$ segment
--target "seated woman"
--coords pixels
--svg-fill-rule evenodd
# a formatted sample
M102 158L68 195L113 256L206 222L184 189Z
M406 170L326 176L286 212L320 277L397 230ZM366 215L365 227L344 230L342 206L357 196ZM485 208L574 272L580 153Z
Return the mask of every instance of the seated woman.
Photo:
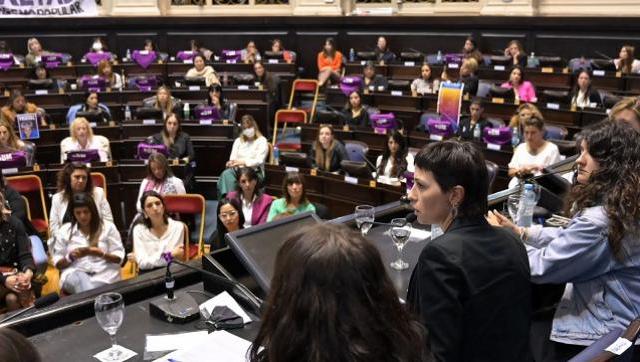
M579 71L576 77L575 85L571 93L571 106L578 108L592 107L593 108L602 106L602 100L598 91L592 88L591 76L588 70L584 69Z
M31 166L35 158L35 145L30 142L28 143L21 140L16 134L12 126L8 122L0 120L0 152L9 152L22 151L26 152L27 156L27 166Z
M439 80L434 78L432 73L431 66L425 62L421 67L421 77L414 79L410 86L411 91L413 96L429 94L436 94L439 90Z
M387 273L378 250L372 243L341 225L320 224L297 231L287 239L278 251L274 265L275 269L261 319L260 329L249 352L249 361L377 361L388 360L414 362L426 360L424 330L403 306ZM372 332L372 325L384 332Z
M87 91L84 96L85 102L82 104L78 104L70 107L66 115L67 123L71 124L77 117L76 116L78 112L88 112L96 114L99 119L103 122L106 123L112 120L111 113L109 109L105 104L101 103L99 98L100 96L99 92L95 92Z
M175 113L169 113L164 120L163 130L160 132L152 135L153 142L157 144L164 144L168 149L169 153L168 158L173 159L178 159L182 160L186 163L192 162L195 158L195 154L192 142L189 135L181 130L181 121Z
M223 120L227 120L231 122L235 122L235 115L237 107L237 104L230 102L224 95L222 86L219 84L212 84L208 89L207 105L217 108Z
M206 87L208 87L214 84L220 84L220 82L215 71L213 67L209 65L206 65L206 61L204 55L198 53L193 59L194 66L186 72L185 78L204 78Z
M545 121L541 113L537 107L534 104L526 103L523 104L519 105L515 114L511 118L509 123L509 127L513 129L517 127L522 135L524 131L524 124L528 119L533 118Z
M106 60L102 60L98 63L97 70L97 76L104 78L109 87L113 89L122 89L124 86L123 80L121 75L113 72L112 66L110 62Z
M254 63L261 60L262 59L260 53L257 48L254 41L249 41L244 49L241 50L241 60L245 63L253 64Z
M284 217L289 216L308 211L315 212L315 206L307 199L303 176L297 172L290 172L283 178L282 191L283 197L275 200L271 204L267 218L267 222Z
M268 143L266 139L261 133L255 119L250 115L244 115L241 120L241 124L242 134L234 141L229 159L226 164L226 168L220 176L217 186L218 199L224 197L228 192L237 189L236 167L250 167L259 169L259 177L263 179L263 166L269 152Z
M156 95L147 99L143 100L143 106L146 107L160 109L163 113L163 119L167 117L167 115L174 113L182 112L182 104L180 99L174 98L171 94L170 88L165 85L161 85L156 91Z
M166 62L167 58L169 57L167 53L158 51L156 46L152 39L145 39L144 42L143 50L148 51L148 52L152 51L156 52L159 61Z
M544 121L536 118L529 118L524 123L524 138L525 142L518 145L515 149L511 160L507 167L509 167L508 174L512 178L509 184L509 188L516 187L520 179L533 175L539 175L544 168L561 160L559 150L555 144L545 140L544 137L545 132L544 127Z
M474 59L478 65L484 64L484 59L482 54L477 47L477 43L473 37L467 37L462 50L462 54L464 59Z
M57 179L57 192L51 197L51 206L49 218L49 227L50 235L53 237L63 224L71 220L71 211L68 206L74 195L78 193L86 193L92 196L92 198L97 206L101 219L107 221L112 222L114 221L109 203L105 196L104 190L100 187L94 186L90 173L90 169L83 163L68 163L58 172Z
M334 38L326 38L322 51L318 53L317 57L318 77L319 86L321 87L325 85L325 83L333 84L338 83L341 77L340 71L341 72L343 64L343 56L341 52L336 49Z
M634 56L635 48L630 45L624 45L621 49L619 54L619 58L613 60L617 70L624 74L635 74L640 73L640 60L635 59L635 54Z
M11 215L11 210L6 209L6 203L4 192L0 192L0 307L6 307L7 311L11 311L25 307L32 306L35 299L31 281L36 269L31 252L31 243L28 237L23 224L16 217Z
M507 47L504 52L504 55L509 57L512 59L511 64L514 66L526 67L527 63L527 56L525 52L521 42L517 40L513 40L509 42Z
M31 73L30 81L28 86L32 89L48 89L55 90L59 88L58 83L55 79L51 78L48 69L41 64L36 64L33 69ZM49 80L51 81L51 86L48 85ZM46 81L48 83L42 83ZM40 87L36 86L40 85Z
M124 250L119 233L116 227L111 221L103 220L100 215L93 199L88 193L78 193L73 195L70 205L71 213L71 220L63 225L56 234L53 245L53 264L61 271L60 278L60 288L67 293L72 294L79 293L113 283L121 280L120 271L120 264L125 256Z
M217 213L218 217L216 233L214 240L215 244L220 247L226 245L225 236L227 233L242 229L244 228L245 221L242 209L237 199L231 199L224 197L218 202Z
M211 60L212 55L213 57L213 52L209 49L204 47L201 43L201 42L195 39L191 39L189 42L189 49L194 52L197 53L202 54L207 61Z
M473 58L468 58L463 61L460 67L459 74L459 81L464 84L463 95L466 95L472 97L476 96L478 88L479 81L477 75L478 65L477 61Z
M406 301L408 309L417 315L426 327L429 335L428 348L436 361L525 361L529 353L529 337L531 313L531 290L527 255L521 242L512 233L492 227L485 219L488 208L487 200L489 178L482 151L471 143L449 140L429 144L416 155L414 185L408 196L420 224L439 225L444 234L425 244L410 279Z
M41 62L41 57L45 55L50 54L50 52L46 51L42 48L41 44L38 39L34 37L35 38L29 38L27 42L27 48L28 52L25 58L25 62L26 66L34 66Z
M18 332L9 328L1 328L0 331L0 351L0 360L4 361L19 362L41 362L43 360L36 346L27 338Z
M503 226L521 236L527 251L532 282L548 284L567 284L555 312L550 331L545 334L547 356L553 361L568 360L585 348L614 329L624 330L637 316L637 307L640 303L640 289L637 276L640 271L640 246L638 242L640 213L637 205L640 195L636 179L640 172L640 133L633 131L630 127L610 122L603 122L583 134L580 155L576 162L578 168L576 180L568 195L567 213L571 219L565 228L541 226L518 227L496 212L491 213L489 220L492 224ZM634 358L640 353L640 349L637 344L634 348Z
M626 97L614 105L608 115L608 120L613 122L626 124L630 126L635 130L640 132L640 101L635 97Z
M522 102L537 102L537 98L534 86L531 82L525 80L523 68L517 65L510 70L510 75L508 81L501 84L501 87L504 88L513 89L515 94L515 100Z
M370 126L369 114L366 108L362 103L362 97L359 91L354 91L349 94L349 99L348 103L345 108L342 112L346 125L353 126L360 126L365 127Z
M414 156L408 152L406 138L400 131L394 130L388 137L387 146L381 155L376 159L376 172L378 181L385 183L393 183L405 179L405 172L414 172Z
M111 153L109 140L106 137L98 135L94 135L87 118L80 117L82 118L77 118L70 124L70 136L65 138L60 144L61 150L61 163L64 163L67 159L67 153L71 151L89 150L94 149L98 151L100 162L108 162L111 158Z
M283 58L287 63L291 63L295 62L296 58L296 53L292 51L289 51L285 49L281 40L276 38L277 39L272 40L271 45L271 51L274 53L282 53Z
M387 40L384 36L379 36L377 40L376 46L374 50L376 57L376 62L381 65L389 64L393 62L396 58L396 56L389 48Z
M7 104L0 109L0 119L9 122L12 126L16 127L15 121L18 114L31 113L39 113L41 121L40 126L43 127L47 126L46 117L44 110L38 107L33 103L28 102L23 94L18 90L13 90L10 96Z
M173 172L165 156L160 153L154 153L149 156L147 166L147 176L141 181L137 199L140 200L145 192L153 191L163 196L169 194L185 194L186 192L183 181L173 175ZM144 206L143 202L136 205L138 212L143 212Z
M388 86L388 82L386 78L380 74L376 74L375 66L373 62L369 61L365 65L363 69L363 83L362 85L365 89L378 91L382 91L386 90Z
M262 224L266 222L268 213L274 197L262 192L258 185L258 174L255 169L248 167L242 167L237 171L238 179L238 188L234 191L230 191L225 197L237 200L238 204L242 205L242 212L245 220L243 226L246 228L256 225Z
M280 96L280 78L276 75L266 70L262 61L256 61L253 66L255 81L258 82L263 89L267 90L267 102L269 106L270 121L272 121L275 113L280 107L281 103Z
M318 131L318 138L314 141L310 150L309 158L311 159L313 167L328 172L336 172L341 170L341 160L348 160L348 155L345 146L338 140L334 138L333 128L329 125L320 125Z
M491 123L485 119L483 114L484 108L482 98L474 97L471 101L469 108L469 115L463 115L460 119L458 127L458 136L463 140L471 140L482 141L482 137L484 133L484 129L492 127Z
M175 258L182 258L184 251L184 240L185 226L182 222L173 220L167 213L163 198L157 191L150 190L144 192L139 199L139 203L143 206L143 223L138 223L133 228L133 239L134 251L128 254L128 259L136 262L140 270L147 271L166 266L166 261L163 256L164 253L170 253Z

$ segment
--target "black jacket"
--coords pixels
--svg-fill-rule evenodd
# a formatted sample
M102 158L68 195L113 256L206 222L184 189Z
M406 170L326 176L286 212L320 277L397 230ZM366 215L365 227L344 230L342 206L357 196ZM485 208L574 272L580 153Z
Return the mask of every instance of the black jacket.
M485 119L481 117L481 119L473 126L471 126L471 118L469 115L465 115L460 118L458 129L458 135L461 139L466 140L473 140L473 134L476 127L480 127L481 134L480 138L482 139L482 135L485 128L492 128L492 124Z
M31 242L26 233L23 224L14 216L10 216L8 221L0 220L0 266L11 267L15 267L20 271L24 271L29 268L35 273L36 268L31 253ZM5 278L0 272L0 284L4 285Z
M189 161L193 161L195 158L195 154L192 142L189 135L184 132L180 132L176 137L173 145L169 149L169 158L177 158L181 159L187 157L189 158ZM159 144L163 144L162 132L152 135L154 143Z
M354 117L350 108L345 108L342 112L342 114L345 124L351 126L360 126L365 127L370 126L370 121L369 114L365 106L357 117Z
M469 94L471 97L476 96L478 90L478 86L479 82L478 77L474 75L469 75L471 76L464 77L460 77L459 81L464 83L463 94L464 95Z
M407 298L408 307L416 313L427 328L429 335L429 349L437 361L524 361L528 355L529 332L531 308L530 272L527 254L521 241L514 235L506 230L490 226L483 217L465 219L457 218L446 233L427 244L422 251L411 277Z
M329 170L325 169L316 163L315 156L316 156L315 149L316 142L313 143L311 148L309 157L310 157L312 164L314 168L318 168L323 171L333 172L341 170L341 166L340 164L342 160L348 160L347 152L345 147L340 141L336 140L336 145L333 152L331 160Z
M373 85L375 91L379 91L379 87L382 87L385 91L388 87L388 80L383 76L379 74L375 74L368 84L366 84L366 80L363 76L363 80L362 87L364 88L368 88Z

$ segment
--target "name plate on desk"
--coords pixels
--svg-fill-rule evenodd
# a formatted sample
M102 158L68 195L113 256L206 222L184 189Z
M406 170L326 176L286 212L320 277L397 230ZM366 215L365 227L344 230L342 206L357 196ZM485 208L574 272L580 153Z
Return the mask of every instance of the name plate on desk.
M543 67L542 69L541 67L541 72L544 73L553 73L554 71L553 67Z
M415 66L415 62L413 61L405 61L404 64L404 66Z
M143 119L142 123L144 124L142 125L154 125L156 124L156 120L154 119Z
M457 69L459 68L459 64L457 63L449 63L448 66L448 68L453 69Z
M239 90L248 90L251 88L247 85L238 85L237 88Z
M18 168L5 168L3 169L2 170L2 174L5 175L15 174L19 172Z
M376 127L374 128L374 132L375 134L379 134L386 135L387 133L387 129L382 127Z
M344 180L347 183L354 184L358 184L358 179L355 177L346 176L345 175Z
M190 85L188 88L188 90L193 91L199 91L201 89L199 85Z
M591 73L595 76L605 76L605 71L603 70L593 70L593 73Z
M38 95L46 95L48 94L48 90L44 89L37 89L36 91L35 89L35 94Z
M391 90L391 95L394 96L402 96L403 94L403 92L402 91L394 90L392 92Z
M495 65L493 69L499 71L504 71L506 69L504 65Z
M213 124L213 120L211 119L201 119L200 121L199 119L199 124L202 125L211 125Z
M270 64L277 64L279 63L278 59L269 59L268 62Z
M546 106L549 109L559 110L560 108L560 104L556 103L547 103Z
M183 60L183 63L186 64L193 64L193 59L187 59Z
M487 143L487 149L494 150L498 151L501 150L501 145L492 143Z
M95 122L91 122L89 123L91 128L95 128L97 127L97 123Z
M235 59L227 59L226 62L228 64L234 64L238 61Z
M430 140L441 141L443 140L443 136L442 135L430 134L429 137Z
M287 166L285 167L285 171L289 173L290 172L299 172L299 168L295 167Z
M493 103L502 104L506 103L505 102L504 98L494 97L493 97L491 101Z

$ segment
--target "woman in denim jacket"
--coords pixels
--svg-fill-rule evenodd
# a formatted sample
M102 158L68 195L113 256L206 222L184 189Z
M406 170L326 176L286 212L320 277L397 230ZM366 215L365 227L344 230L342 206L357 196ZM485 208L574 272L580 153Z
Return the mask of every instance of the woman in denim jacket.
M605 122L585 132L581 142L581 155L576 161L577 169L576 183L571 190L567 204L570 208L571 222L564 228L542 227L538 225L527 228L518 227L496 212L490 213L489 218L491 223L512 228L525 241L530 265L532 281L536 283L567 283L564 294L555 312L550 337L552 342L549 351L556 359L566 360L607 333L613 328L625 329L632 320L640 316L640 242L638 237L640 229L640 134L627 126Z

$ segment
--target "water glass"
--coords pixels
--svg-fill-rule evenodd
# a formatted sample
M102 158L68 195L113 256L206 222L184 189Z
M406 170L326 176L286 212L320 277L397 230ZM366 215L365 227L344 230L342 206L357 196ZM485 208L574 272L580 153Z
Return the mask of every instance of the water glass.
M411 227L404 218L397 218L391 220L391 225L390 234L393 241L398 251L399 257L396 261L390 263L390 267L396 270L404 270L409 268L409 263L403 261L403 249L405 245L409 239L411 232Z
M509 195L506 202L507 206L508 213L512 221L515 223L517 222L517 217L518 209L520 201L520 194L511 194L513 195Z
M122 356L122 351L116 347L117 343L116 338L116 333L123 321L124 315L124 303L122 295L118 293L106 293L100 295L95 299L94 308L97 321L104 331L108 333L110 337L112 345L108 354L107 359L111 361L118 361Z
M357 226L360 230L362 235L366 236L368 232L371 228L375 219L375 214L374 207L370 205L358 205L355 209L355 218Z

